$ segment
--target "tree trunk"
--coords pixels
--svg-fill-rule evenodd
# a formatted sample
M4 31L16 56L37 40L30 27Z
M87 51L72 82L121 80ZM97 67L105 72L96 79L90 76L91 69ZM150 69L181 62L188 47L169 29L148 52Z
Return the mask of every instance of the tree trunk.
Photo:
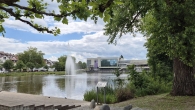
M195 95L195 85L194 72L193 67L191 67L185 64L177 58L176 57L173 61L173 71L174 73L173 86L172 90L171 95L178 96L183 96L187 95L190 96Z

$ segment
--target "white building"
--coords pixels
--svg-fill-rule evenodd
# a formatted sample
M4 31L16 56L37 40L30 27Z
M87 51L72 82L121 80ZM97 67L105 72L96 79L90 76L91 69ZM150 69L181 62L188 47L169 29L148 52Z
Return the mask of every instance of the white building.
M142 70L147 70L147 71L149 70L149 66L148 65L147 60L124 60L123 58L115 57L98 57L96 58L87 58L87 70L90 71L99 71L99 70L101 71L106 70L111 71L112 69L112 71L116 69L117 68L121 69L122 70L126 70L128 65L135 65L135 68L137 72L142 72Z
M98 57L96 58L87 58L87 68L89 71L94 70L109 69L111 69L118 68L118 64L119 58L117 57Z
M0 65L2 65L6 60L10 60L14 62L13 63L15 66L18 59L16 55L10 53L6 53L2 51L0 51ZM5 73L5 69L4 68L0 68L0 71L4 71Z

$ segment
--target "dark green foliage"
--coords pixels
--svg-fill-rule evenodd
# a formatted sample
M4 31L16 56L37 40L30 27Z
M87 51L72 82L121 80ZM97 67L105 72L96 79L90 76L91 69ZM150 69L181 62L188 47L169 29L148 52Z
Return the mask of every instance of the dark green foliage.
M136 96L138 96L153 95L163 93L170 92L171 88L171 81L167 80L161 76L156 77L152 77L151 73L146 72L144 71L141 73L136 72L134 68L134 65L133 65L129 67L128 66L129 71L129 75L130 83L129 82L128 86L133 94Z
M105 87L106 95L106 103L108 104L112 103L116 103L117 101L115 94L115 89L114 89L110 87ZM91 101L93 98L97 103L97 90L90 90L92 91L87 91L84 95L84 100L89 101ZM98 88L98 102L100 103L104 103L104 88Z
M125 83L123 82L125 82L123 78L122 80L119 76L122 74L122 70L121 72L119 68L118 68L114 70L116 71L112 74L115 74L116 78L117 77L114 81L116 82L116 86L118 90L119 89L123 87L124 87Z
M90 90L92 91L86 91L84 95L84 100L86 101L90 101L94 99L96 102L97 97L96 99L97 95L95 90Z
M11 70L14 66L13 62L10 60L6 60L2 65L6 70L10 71L10 68Z
M59 71L65 71L65 63L63 62L57 62L52 66L55 67L56 70Z
M43 52L37 50L37 48L31 47L30 46L27 50L21 53L18 53L17 55L19 60L21 60L25 65L31 69L35 68L33 67L39 68L44 66L45 64L44 58L43 57L44 53L41 53Z
M27 61L26 66L31 69L32 72L33 70L33 69L35 66L32 62L28 62Z
M116 103L117 101L115 94L106 94L106 103L109 104Z
M85 62L83 62L79 61L77 64L77 68L80 69L86 69L86 67L87 67Z
M47 69L49 68L48 65L45 65L44 68Z
M58 63L57 61L53 66L53 68L54 66L57 71L65 71L65 65L67 57L66 55L62 55L64 56L60 56L58 59Z
M24 61L18 60L16 64L16 69L20 69L21 72L21 69L25 67L25 64L22 62Z
M66 55L62 55L64 56L60 56L58 59L58 61L64 63L65 64L67 57Z
M109 104L123 101L133 98L134 96L129 88L118 88L114 89L110 87L105 87L106 93L106 103ZM93 98L96 102L97 100L97 93L96 93L97 91L95 90L90 90L92 91L87 91L84 95L84 100L89 101L91 101ZM98 88L98 101L100 103L104 103L104 88Z

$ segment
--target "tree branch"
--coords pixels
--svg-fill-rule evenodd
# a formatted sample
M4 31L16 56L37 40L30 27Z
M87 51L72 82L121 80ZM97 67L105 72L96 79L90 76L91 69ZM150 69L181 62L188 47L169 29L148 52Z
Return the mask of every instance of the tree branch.
M105 9L109 7L113 2L115 0L108 0L108 2L104 5L105 4L101 4L99 7L100 12L102 12L103 13Z
M31 11L31 12L44 15L58 17L65 17L70 16L70 15L75 13L78 12L79 12L79 10L75 10L69 13L63 14L59 14L49 13L41 11L35 10L37 9L25 7L11 2L3 2L9 6L13 6L24 10ZM5 1L4 0L0 0L0 2L1 4L1 1Z
M20 0L0 0L0 3L11 4L15 3L16 2Z
M14 13L12 8L5 8L0 6L0 10L1 9L7 12L8 13L12 16L16 18L22 22L23 22L29 25L35 29L41 32L46 31L48 33L49 33L53 34L54 32L53 31L48 29L49 28L43 27L37 27L35 26L30 22L26 20L24 20L19 17L18 16L18 15Z

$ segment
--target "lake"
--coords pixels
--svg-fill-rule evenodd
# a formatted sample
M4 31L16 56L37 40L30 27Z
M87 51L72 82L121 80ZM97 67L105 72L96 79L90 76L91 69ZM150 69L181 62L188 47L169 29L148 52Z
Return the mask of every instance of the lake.
M75 75L38 75L18 76L14 76L0 77L0 90L14 92L21 93L34 94L38 95L49 96L65 98L72 99L83 100L83 96L85 92L94 89L96 89L96 84L100 81L107 81L109 85L114 86L115 84L113 80L117 78L114 74L104 73L89 73L91 74L83 73L79 73ZM127 74L123 74L122 76L121 74L121 78L127 78Z

